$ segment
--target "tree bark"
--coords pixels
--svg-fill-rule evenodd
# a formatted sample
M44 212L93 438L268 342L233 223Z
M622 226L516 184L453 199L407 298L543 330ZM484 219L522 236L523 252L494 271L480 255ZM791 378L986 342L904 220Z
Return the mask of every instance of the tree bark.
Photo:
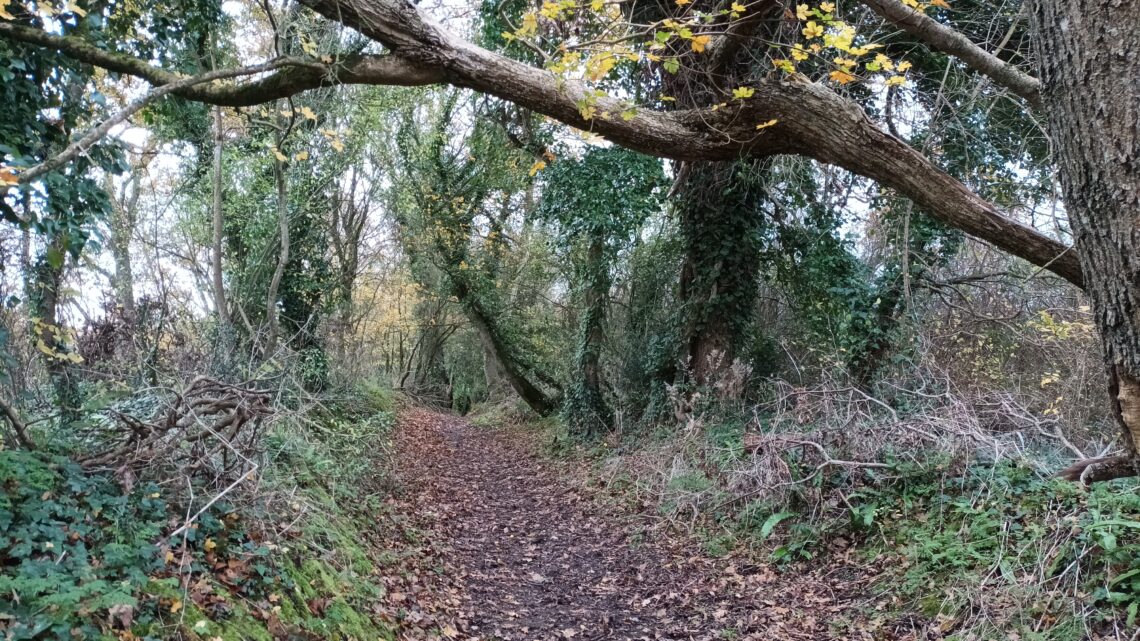
M1075 243L1097 327L1101 335L1114 414L1129 452L1126 462L1119 458L1082 462L1063 473L1068 477L1095 480L1140 473L1140 250L1140 28L1140 3L1128 0L1034 0L1033 15L1040 45L1038 55L1050 133L1056 152L1065 205L1074 233Z
M114 265L114 277L112 285L115 293L116 304L122 309L126 318L131 319L135 318L135 305L133 271L130 244L135 225L141 177L137 174L130 176L119 197L110 199L112 206L109 243ZM133 172L141 172L144 167L134 166ZM110 186L111 180L109 175L106 183ZM113 193L110 188L107 193Z

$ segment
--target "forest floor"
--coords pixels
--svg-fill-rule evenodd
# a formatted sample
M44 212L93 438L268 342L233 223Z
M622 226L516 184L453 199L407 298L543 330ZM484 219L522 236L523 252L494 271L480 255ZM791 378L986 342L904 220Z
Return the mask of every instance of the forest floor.
M927 639L924 622L892 620L880 615L888 606L869 586L878 573L871 563L857 561L852 555L832 554L827 562L804 567L778 568L739 557L711 558L684 535L638 526L639 519L596 497L584 481L585 471L544 456L533 432L520 429L478 427L458 417L413 408L402 413L397 435L400 475L406 490L403 499L441 565L414 598L429 612L445 637L488 640L607 639Z

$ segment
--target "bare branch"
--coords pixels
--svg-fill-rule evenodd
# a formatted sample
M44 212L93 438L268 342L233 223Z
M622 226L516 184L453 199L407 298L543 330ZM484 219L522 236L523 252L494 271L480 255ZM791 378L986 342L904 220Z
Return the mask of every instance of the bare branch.
M275 69L286 65L297 64L295 60L283 59L259 65L238 69L214 71L162 85L130 103L72 143L59 154L19 174L18 184L27 184L60 167L86 152L109 133L111 129L159 98L189 87L218 80L259 73Z
M170 92L185 98L214 105L234 107L255 105L290 96L312 89L341 84L360 84L414 86L440 83L445 81L440 69L423 67L393 55L350 55L336 59L329 63L313 60L290 58L290 63L276 73L245 83L237 84L191 83ZM102 49L80 37L55 35L39 29L0 21L0 37L56 50L80 61L112 71L138 77L158 87L184 81L184 77L129 55Z

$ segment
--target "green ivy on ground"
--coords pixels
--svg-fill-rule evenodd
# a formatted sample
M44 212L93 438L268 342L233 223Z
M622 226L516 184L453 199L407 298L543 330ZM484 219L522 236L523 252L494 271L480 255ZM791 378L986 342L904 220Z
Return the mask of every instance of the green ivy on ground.
M396 561L394 538L411 537L380 497L390 486L382 458L387 454L393 415L387 392L372 390L332 404L303 437L297 424L273 430L268 440L270 457L262 478L263 497L284 489L295 492L285 504L257 497L215 503L192 526L169 541L164 538L182 524L187 508L156 483L140 483L126 491L114 477L90 473L60 454L0 450L0 595L0 633L6 641L29 639L273 639L394 639L393 615L375 607L386 592L382 569Z

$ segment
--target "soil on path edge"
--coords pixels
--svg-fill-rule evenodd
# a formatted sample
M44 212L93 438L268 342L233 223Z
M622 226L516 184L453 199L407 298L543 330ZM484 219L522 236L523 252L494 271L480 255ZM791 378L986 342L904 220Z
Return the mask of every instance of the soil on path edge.
M869 573L851 565L779 573L766 565L711 559L674 538L631 536L626 521L599 505L577 483L567 482L565 470L534 452L533 439L511 431L482 428L454 416L413 409L403 413L397 435L400 476L408 491L405 498L445 565L452 622L442 627L444 637L475 640L620 639L710 640L715 639L924 639L918 631L866 620L875 607L866 589Z

